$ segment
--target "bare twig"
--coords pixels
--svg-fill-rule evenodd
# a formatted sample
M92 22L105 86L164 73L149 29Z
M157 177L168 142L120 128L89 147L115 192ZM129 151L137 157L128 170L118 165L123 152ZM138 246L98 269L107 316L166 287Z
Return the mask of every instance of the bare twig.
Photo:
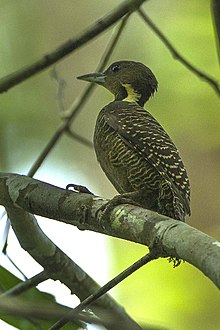
M68 307L55 303L53 305L38 303L26 302L17 298L1 297L0 304L0 309L1 315L9 315L18 316L29 319L31 318L43 320L52 320L53 322L59 317L63 317L72 310ZM89 323L102 324L101 320L90 313L82 312L75 317L75 319L73 318L69 321L74 321L74 323L79 325L81 330L83 325L81 321Z
M36 172L62 135L66 130L68 133L69 127L76 116L90 97L92 92L96 86L95 84L89 84L84 90L84 91L80 97L76 99L70 107L66 112L68 115L65 121L60 126L54 134L33 165L27 174L32 177ZM120 37L123 30L128 19L129 15L127 15L122 21L116 33L110 40L104 52L96 71L101 71L106 65Z
M66 85L66 81L62 78L59 75L57 71L57 67L54 65L51 72L51 76L55 81L56 82L58 87L57 90L57 101L59 110L61 114L61 116L65 109L64 102L64 93Z
M91 40L104 31L119 20L125 15L137 9L141 4L148 0L129 0L125 1L112 11L100 19L95 23L88 28L82 34L75 38L71 39L53 51L34 63L19 70L5 77L0 80L0 93L4 92L20 83L25 80L38 73L60 60L67 55L73 52Z
M72 136L71 137L79 142L84 145L90 148L93 148L93 143L91 141L76 133L72 130L69 127L66 131L68 135Z
M27 279L23 282L20 283L14 287L9 290L5 292L0 296L1 298L4 297L12 296L14 297L19 295L32 288L37 286L40 282L41 283L51 277L50 276L46 271L43 271L38 274L34 276L31 278Z
M6 224L4 231L7 231L7 237L5 239L5 243L2 253L6 256L9 261L14 267L23 277L26 281L27 277L26 276L22 271L16 264L12 259L7 252L7 246L8 242L7 244L9 230L10 228L10 224L9 219L7 219Z
M57 330L64 326L69 320L71 315L72 317L76 316L79 312L86 308L110 290L129 276L143 266L153 260L157 259L157 256L152 252L151 252L146 255L130 266L111 280L94 293L92 294L83 301L76 307L70 311L67 315L66 319L65 317L52 326L49 330Z
M219 62L220 62L220 1L218 0L212 0L211 2L213 21L214 28L216 36L216 45Z
M192 72L202 79L206 81L215 91L220 97L220 86L218 82L203 72L196 68L178 52L167 38L161 31L152 21L145 13L142 9L138 9L137 11L142 18L155 33L159 38L165 45L169 50L173 56L175 58L178 60L186 67Z

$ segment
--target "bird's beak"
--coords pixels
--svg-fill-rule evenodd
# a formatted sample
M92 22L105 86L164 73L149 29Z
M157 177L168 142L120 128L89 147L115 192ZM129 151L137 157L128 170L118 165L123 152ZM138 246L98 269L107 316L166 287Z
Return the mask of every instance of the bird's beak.
M105 83L105 78L106 78L105 74L101 72L96 72L98 73L92 73L84 75L77 77L77 79L84 80L89 82L96 83L102 85Z

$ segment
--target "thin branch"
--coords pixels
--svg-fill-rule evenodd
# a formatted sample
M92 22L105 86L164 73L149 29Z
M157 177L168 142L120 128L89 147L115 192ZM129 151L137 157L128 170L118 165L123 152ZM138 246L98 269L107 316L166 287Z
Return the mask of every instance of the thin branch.
M92 149L93 147L93 143L89 140L78 134L69 128L66 131L66 133L74 139L88 147Z
M12 259L7 252L7 242L8 238L6 238L5 241L5 243L3 251L2 251L5 256L6 256L9 261L14 267L23 277L26 281L27 277L26 276L22 271L16 264ZM5 230L6 228L7 232L8 233L9 233L10 225L9 219L7 219Z
M101 71L105 68L117 45L123 31L127 23L130 16L130 12L122 20L119 25L117 29L113 30L113 33L102 55L98 65L94 71L97 72ZM91 83L87 87L79 98L80 99L76 99L67 111L65 111L65 116L69 121L70 119L69 126L73 120L87 101L87 100L91 95L91 94L97 86L97 84L93 84ZM79 104L79 106L76 105Z
M0 301L0 308L1 316L5 314L6 315L20 316L21 317L38 319L43 320L50 320L55 321L59 317L63 317L67 315L71 310L69 307L61 305L57 303L54 303L50 305L45 303L44 304L40 303L25 302L18 298L10 298L2 297ZM99 324L103 324L100 319L91 314L92 313L83 312L79 314L74 318L72 316L70 321L72 321L82 327L81 321L89 323Z
M76 116L90 97L92 93L96 86L95 84L89 84L84 90L81 96L77 98L66 112L67 116L66 120L64 121L53 135L48 143L36 160L31 168L28 173L28 176L33 177L36 172L39 168L45 159L66 130L68 130L72 122ZM115 48L117 43L126 24L129 16L128 14L122 21L116 33L110 40L104 52L96 71L101 71L106 65Z
M64 93L66 86L66 81L62 78L60 77L58 72L57 71L57 67L54 65L51 72L51 76L55 81L56 82L58 87L57 90L57 101L59 110L61 114L62 115L65 109L64 102L65 96L64 98Z
M155 33L159 38L165 45L171 53L173 57L177 59L179 61L192 72L199 77L204 80L214 89L216 93L220 96L220 86L218 82L194 66L187 60L178 52L167 38L160 30L145 13L142 9L138 9L137 11L141 17Z
M5 77L0 80L0 93L4 92L20 83L34 75L42 71L63 58L67 55L74 52L77 48L78 49L88 42L93 39L119 20L125 15L135 10L140 6L147 0L126 0L116 8L86 29L87 30L77 37L69 40L62 45L39 60L34 63L19 70Z
M211 3L212 14L213 20L214 29L216 37L216 45L219 62L220 64L220 1L218 0L212 0Z
M2 300L2 297L7 297L12 296L14 297L19 295L25 292L30 289L35 287L39 284L50 278L50 275L45 271L43 271L38 274L20 283L9 290L3 293L0 297Z
M153 260L157 259L157 256L152 252L150 252L130 266L107 283L94 293L92 294L83 301L76 307L70 311L67 315L67 318L65 317L53 325L49 330L57 330L64 326L69 320L70 316L74 317L80 312L102 296L114 287L121 282L140 268L148 263Z

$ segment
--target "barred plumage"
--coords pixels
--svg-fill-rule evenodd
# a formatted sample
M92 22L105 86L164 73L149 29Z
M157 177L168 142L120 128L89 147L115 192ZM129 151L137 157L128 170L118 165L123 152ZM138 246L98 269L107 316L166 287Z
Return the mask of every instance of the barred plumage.
M186 171L177 149L168 135L162 127L152 115L142 107L145 102L153 94L157 87L157 83L156 79L151 71L141 63L129 61L121 61L112 64L103 74L90 74L78 78L97 82L110 90L115 96L115 100L103 108L98 115L94 136L94 146L98 160L103 170L116 189L121 194L125 194L137 203L144 207L179 220L184 220L185 216L190 213L190 189L189 182Z

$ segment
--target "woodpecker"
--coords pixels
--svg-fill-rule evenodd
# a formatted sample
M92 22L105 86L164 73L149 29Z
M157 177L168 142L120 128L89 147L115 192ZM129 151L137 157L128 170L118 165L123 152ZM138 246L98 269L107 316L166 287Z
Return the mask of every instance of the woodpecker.
M186 170L176 147L170 137L158 122L143 106L149 99L157 91L158 83L156 78L150 69L141 63L132 61L117 61L110 65L106 71L102 72L87 74L76 78L101 85L110 91L114 96L114 101L103 107L99 113L96 123L94 135L94 146L98 162L108 178L119 193L122 198L124 197L143 207L178 220L185 221L185 216L190 214L190 185Z

